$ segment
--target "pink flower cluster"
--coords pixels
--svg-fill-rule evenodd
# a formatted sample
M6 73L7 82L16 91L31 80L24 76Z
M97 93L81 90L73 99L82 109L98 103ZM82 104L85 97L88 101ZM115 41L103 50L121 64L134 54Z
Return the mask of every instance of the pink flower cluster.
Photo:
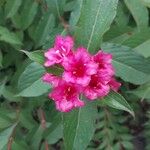
M101 98L105 96L109 93L111 89L117 91L121 84L115 80L114 75L114 69L112 65L112 55L104 52L100 50L98 53L93 56L88 52L86 48L80 47L75 50L73 49L74 45L74 41L72 37L68 36L65 37L58 35L55 40L54 47L49 49L44 53L46 60L44 66L49 67L56 65L63 69L63 73L59 76L54 75L50 73L46 73L43 77L43 81L51 84L53 88L51 93L49 94L49 98L54 100L58 110L63 112L67 112L75 108L84 106L86 104L80 99L80 95L82 94L90 100L94 100L98 98Z

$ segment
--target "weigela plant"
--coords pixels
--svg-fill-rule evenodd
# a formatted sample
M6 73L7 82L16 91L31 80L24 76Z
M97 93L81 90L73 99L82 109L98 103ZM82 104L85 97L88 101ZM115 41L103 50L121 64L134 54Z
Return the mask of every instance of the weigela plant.
M80 98L81 95L83 95L89 100L93 100L100 99L107 95L111 90L118 91L121 84L115 80L114 76L115 72L112 63L112 55L104 52L100 49L94 56L89 53L86 48L80 47L75 50L73 46L74 46L74 41L72 37L68 36L64 37L60 35L58 35L55 40L54 47L49 49L45 53L44 55L46 59L44 66L50 68L56 65L61 68L63 68L63 72L61 75L57 76L53 74L49 73L45 73L43 77L43 81L48 83L52 85L52 91L49 95L49 98L55 101L56 109L62 112L67 112L75 108L82 107L86 104Z

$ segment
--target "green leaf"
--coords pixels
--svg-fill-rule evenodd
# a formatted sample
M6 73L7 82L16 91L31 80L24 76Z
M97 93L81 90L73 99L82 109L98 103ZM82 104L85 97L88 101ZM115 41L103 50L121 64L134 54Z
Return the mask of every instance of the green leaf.
M132 142L128 141L123 141L122 143L123 147L130 150L134 149L134 144L133 146Z
M50 103L53 105L48 106L48 107L50 111L47 111L46 114L47 122L51 123L50 124L50 126L45 130L43 135L46 140L47 140L49 144L53 144L57 142L59 139L63 137L63 132L62 121L62 117L61 113L57 111L54 105L55 104ZM49 114L51 114L51 117L49 117Z
M133 50L138 53L142 55L147 58L150 57L150 40L148 40L143 43L134 48Z
M45 83L44 84L41 78L45 71L43 67L40 65L36 63L31 63L30 65L26 67L26 68L20 77L18 83L18 87L19 91L20 91L18 95L20 96L29 97L39 96L45 93L50 89L50 85L49 85Z
M150 8L150 1L148 0L140 0L145 6Z
M42 135L44 130L42 126L40 125L35 132L35 133L32 134L32 142L31 147L36 150L39 148L39 145L42 139Z
M30 130L34 128L34 125L36 125L36 122L33 118L31 114L32 113L30 109L29 111L29 107L25 107L27 108L23 110L21 110L19 117L19 121L22 126Z
M15 35L17 34L15 34L12 32L11 32L6 28L2 26L0 26L0 41L2 41L6 42L10 44L21 45L22 43L18 37Z
M26 0L23 6L23 10L20 12L22 12L21 15L22 28L25 29L31 24L37 12L38 7L38 3L35 1Z
M143 85L142 85L136 89L128 92L129 93L131 93L139 97L140 98L142 98L142 100L145 99L150 99L150 83L148 83Z
M150 80L150 65L149 61L148 61L143 57L137 54L136 52L132 51L132 49L128 47L115 44L106 43L102 45L102 49L107 52L112 53L113 57L113 61L112 62L114 66L116 71L116 75L120 77L125 81L130 82L134 84L143 84Z
M38 2L36 1L27 0L23 2L22 6L23 6L21 10L21 13L17 12L19 13L16 13L16 15L12 17L12 20L14 24L17 28L20 28L24 30L28 27L30 26L33 21L37 12L38 8Z
M6 18L10 18L15 15L15 14L18 10L22 2L22 0L8 0L6 1L5 12Z
M17 92L15 88L12 86L13 87L9 86L5 86L3 90L3 97L9 101L11 101L16 102L21 100L21 97L16 97L16 92Z
M12 123L12 122L11 118L6 115L7 114L0 114L0 129L3 129L11 125Z
M50 12L54 14L56 17L60 18L63 14L63 10L65 6L66 2L66 0L46 0L46 5L47 3L48 10L50 10Z
M114 25L112 25L109 31L105 33L107 34L104 35L104 37L103 41L105 42L108 41L106 42L110 41L114 40L113 39L123 35L126 34L130 35L132 32L133 30L134 29L128 26L122 27Z
M76 1L73 11L71 12L71 16L69 22L71 26L75 26L77 24L80 17L82 8L83 6L83 1L85 0L76 0Z
M119 1L118 3L117 12L115 19L115 21L118 27L126 27L129 22L129 14L127 13L125 8L122 2Z
M0 67L2 67L2 62L3 58L2 51L0 49Z
M121 44L125 41L129 39L131 35L127 33L123 33L123 34L119 36L114 38L107 42L114 43Z
M12 145L12 150L25 150L29 149L28 150L32 148L28 147L27 143L25 141L19 140L15 140Z
M42 65L44 64L44 59L45 61L44 55L44 51L39 50L31 52L26 51L22 50L20 51L24 52L32 61L34 61Z
M134 48L141 44L145 42L145 41L150 39L150 28L146 28L148 29L143 29L142 31L138 32L137 31L133 33L130 34L132 35L120 44L124 45Z
M35 28L32 36L35 42L36 43L35 48L42 46L45 42L48 37L52 31L52 27L53 28L55 23L55 19L53 15L48 12L49 13L47 13L42 17L37 26L36 29Z
M6 129L0 132L0 149L1 149L5 146L7 145L9 138L17 124L15 124Z
M73 11L74 6L76 3L76 1L71 1L67 3L66 3L64 7L64 11L68 12L69 11Z
M57 126L56 127L47 137L48 138L46 138L48 143L51 144L55 144L59 139L63 137L63 134L62 125L60 124Z
M16 116L16 112L13 111L13 110L6 108L2 108L1 106L0 113L2 116L5 116L7 115L7 120L9 117L9 121L11 118L11 120L15 120ZM4 118L5 118L6 117L4 117Z
M141 29L147 27L148 27L148 20L149 22L148 12L147 8L142 4L140 0L124 0L125 3L131 12L136 22L139 29Z
M128 103L124 98L123 96L122 96L118 93L114 92L110 92L109 95L108 95L101 100L100 99L100 104L108 105L109 106L116 109L123 110L129 112L134 118L134 112L130 105Z
M80 18L78 22L76 31L75 32L75 36L77 41L77 45L82 45L92 52L99 49L103 34L109 29L112 22L116 14L116 12L118 0L95 0L94 2L90 0L84 0L83 2L83 6L82 6Z
M96 108L95 103L89 102L82 108L77 109L65 114L63 114L63 126L64 140L65 150L85 150L88 145L94 133L95 129L94 122L95 124Z
M150 39L150 30L149 28L145 29L143 29L143 30L139 32L138 30L133 30L132 28L126 27L122 28L114 26L113 29L112 27L108 33L106 33L106 37L103 38L107 38L104 40L110 43L115 43L124 45L134 48L142 44L146 41Z

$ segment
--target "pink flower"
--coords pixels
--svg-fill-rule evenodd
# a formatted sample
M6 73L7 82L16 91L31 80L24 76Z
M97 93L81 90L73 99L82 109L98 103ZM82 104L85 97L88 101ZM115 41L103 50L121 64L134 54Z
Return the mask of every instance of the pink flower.
M104 52L103 51L99 51L96 55L93 56L93 60L97 63L99 67L98 68L99 71L103 71L108 73L107 74L108 77L114 75L114 69L112 65L112 55Z
M92 74L91 79L87 87L85 87L84 94L88 99L93 100L99 98L101 98L105 96L109 93L110 89L109 85L104 83L106 82L103 80L103 77L101 77L97 74L94 75L93 76Z
M60 80L60 78L50 73L45 73L42 78L44 82L51 84L52 84L52 86L56 87L58 84Z
M75 108L84 106L84 102L78 98L81 96L79 95L84 94L89 100L93 100L98 98L102 98L109 93L111 89L117 91L121 85L120 83L115 80L114 75L115 71L112 65L112 55L104 52L100 50L98 53L93 56L83 47L78 48L76 51L71 51L73 50L74 42L73 38L69 36L64 37L59 35L55 40L54 47L50 48L44 55L46 59L44 66L47 67L51 67L50 69L55 73L57 72L58 76L56 76L50 73L45 73L42 78L44 82L51 84L53 88L51 94L50 92L49 96L55 103L56 109L62 112L68 112ZM56 66L61 67L61 71L55 70ZM55 65L54 67L50 66ZM63 66L63 71L62 69Z
M116 93L119 89L121 85L122 84L118 82L114 79L116 78L112 78L110 82L109 83L110 86L112 90L116 91Z
M53 99L55 101L56 107L59 111L66 112L67 112L73 109L74 108L80 107L84 106L84 102L79 99L79 94L81 93L81 89L78 85L70 83L64 82L66 81L61 80L56 88L55 86L53 90L49 95L49 97Z
M64 37L60 35L59 34L56 38L54 46L54 48L61 50L63 51L61 52L68 53L69 53L69 51L73 48L74 44L74 41L72 37L68 36Z
M87 86L90 81L91 77L91 75L95 74L97 71L97 67L98 67L96 63L95 63L91 60L91 56L90 55L85 48L78 48L75 54L65 59L64 60L63 65L65 70L63 74L63 77L65 81L77 84L84 86Z
M49 49L47 52L45 52L44 56L46 57L46 61L44 65L46 67L52 66L52 65L61 63L63 60L63 58L71 54L72 54L71 49L73 48L74 42L72 37L68 36L64 37L59 35L59 36L56 37L54 47Z

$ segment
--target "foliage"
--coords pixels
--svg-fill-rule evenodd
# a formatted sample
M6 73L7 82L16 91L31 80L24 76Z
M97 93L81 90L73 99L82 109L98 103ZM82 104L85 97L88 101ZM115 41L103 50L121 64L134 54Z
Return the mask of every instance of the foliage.
M149 24L150 2L146 0L58 0L0 0L0 150L39 150L58 149L75 150L93 149L104 150L133 150L137 141L134 141L140 133L145 141L144 149L150 149L149 143L150 131L150 119L148 111L150 107L149 101L150 97L150 30ZM61 113L56 110L52 100L47 99L47 93L51 90L50 86L42 82L41 78L46 69L43 67L44 57L44 51L53 46L54 39L57 34L67 35L69 34L73 36L77 44L75 46L84 45L93 55L100 48L113 55L113 62L118 80L122 83L119 93L112 92L105 98L90 102L88 102L87 106L67 113ZM61 71L56 68L51 68L48 72L57 73Z

